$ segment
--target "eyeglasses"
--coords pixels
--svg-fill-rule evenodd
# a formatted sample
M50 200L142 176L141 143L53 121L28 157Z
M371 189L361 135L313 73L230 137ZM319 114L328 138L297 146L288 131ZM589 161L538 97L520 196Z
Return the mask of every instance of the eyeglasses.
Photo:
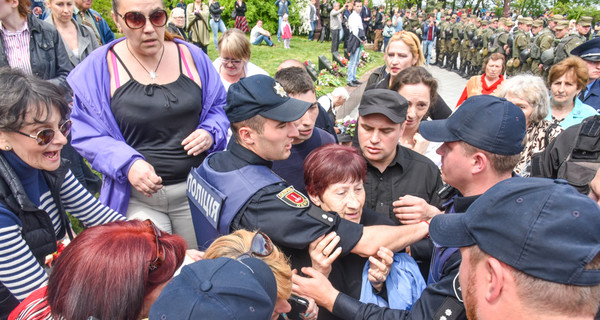
M146 20L150 20L151 24L156 27L162 27L166 25L167 19L167 13L164 9L160 9L155 11L153 11L148 18L140 12L133 11L125 13L124 15L117 13L118 16L122 18L127 26L131 29L139 29L145 26Z
M151 220L148 219L144 221L146 224L152 228L155 236L156 248L157 246L156 258L150 263L149 268L150 272L155 270L164 262L165 258L165 250L163 245L159 240L160 237L162 237L162 233ZM162 248L162 254L160 249L160 248Z
M237 66L243 62L243 60L236 59L222 58L221 59L222 64L226 65L226 64L230 63Z
M238 260L250 257L264 257L269 256L273 252L274 248L273 244L270 238L264 233L260 231L257 231L252 240L250 250L247 252L240 255L236 258Z
M15 132L27 137L34 139L36 139L37 145L44 146L50 143L54 139L55 135L55 130L50 128L49 128L38 131L36 135L27 134L17 130ZM66 137L69 135L71 128L72 123L70 119L65 121L59 127L59 131Z

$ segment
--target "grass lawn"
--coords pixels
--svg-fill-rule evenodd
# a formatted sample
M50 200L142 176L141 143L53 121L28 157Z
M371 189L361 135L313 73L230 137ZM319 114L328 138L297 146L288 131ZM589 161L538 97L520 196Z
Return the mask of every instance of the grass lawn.
M277 68L281 62L287 59L296 59L303 62L308 60L314 63L318 68L318 56L325 55L328 59L332 60L331 49L331 42L321 42L307 40L307 36L298 36L296 35L292 37L290 44L290 49L283 49L283 42L280 43L276 42L276 37L274 37L276 47L269 47L265 44L257 46L252 45L251 52L252 50L251 62L259 66L273 76L277 70ZM383 53L368 51L373 58L371 62L367 64L363 68L359 68L357 72L357 78L360 78L366 72L384 64ZM208 48L208 55L213 61L218 57L218 53L215 49L212 43L212 34L211 36L211 42ZM322 87L320 91L327 93L332 91L335 87ZM345 84L345 78L340 78L342 84ZM340 45L340 52L343 53L342 45Z

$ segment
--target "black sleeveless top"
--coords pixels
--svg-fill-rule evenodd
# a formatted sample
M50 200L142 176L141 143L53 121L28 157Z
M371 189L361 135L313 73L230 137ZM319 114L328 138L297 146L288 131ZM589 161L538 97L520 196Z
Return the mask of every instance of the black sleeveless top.
M118 55L110 49L126 71L130 78L126 83L116 89L111 100L111 110L127 144L142 154L149 163L154 167L156 174L160 176L164 185L175 184L185 181L191 168L199 166L206 156L205 152L197 156L188 156L181 143L185 138L197 128L202 110L202 89L191 79L182 73L181 52L177 44L179 57L179 68L180 74L176 81L164 85L154 84L144 85L135 80Z

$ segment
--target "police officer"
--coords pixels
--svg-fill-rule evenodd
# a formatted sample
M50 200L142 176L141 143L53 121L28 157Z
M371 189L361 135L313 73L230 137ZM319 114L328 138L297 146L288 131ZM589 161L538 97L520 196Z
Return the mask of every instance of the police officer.
M591 106L600 111L600 38L595 38L580 45L571 51L572 55L578 56L584 60L588 67L589 81L587 85L578 96L578 97L582 102Z
M256 75L240 80L229 88L225 111L230 121L233 136L226 151L214 153L207 157L200 167L193 170L188 178L188 196L190 200L199 246L205 248L218 236L239 229L262 230L291 258L293 267L306 266L307 248L310 243L325 234L335 231L340 238L339 244L343 255L352 252L365 256L374 255L382 245L396 251L405 248L407 244L421 240L427 233L428 227L426 223L400 226L376 226L362 227L312 205L308 198L271 171L272 161L285 159L289 157L293 139L300 134L292 122L303 116L312 104L289 97L281 85L269 76ZM395 112L400 117L405 117L407 109L395 109L388 112ZM333 248L327 255L335 252Z
M532 30L535 36L532 40L531 45L531 50L530 54L531 62L531 71L534 75L541 76L543 75L543 66L541 63L541 54L545 51L551 48L554 41L554 34L550 28L543 28L543 21L539 20L534 21Z

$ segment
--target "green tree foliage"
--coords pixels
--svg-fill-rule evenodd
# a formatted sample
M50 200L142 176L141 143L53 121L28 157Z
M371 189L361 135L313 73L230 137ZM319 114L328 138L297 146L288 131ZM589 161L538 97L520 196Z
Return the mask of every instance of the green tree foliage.
M92 4L92 9L98 11L107 22L113 32L118 32L116 25L114 21L111 16L112 4L111 0L94 0Z

